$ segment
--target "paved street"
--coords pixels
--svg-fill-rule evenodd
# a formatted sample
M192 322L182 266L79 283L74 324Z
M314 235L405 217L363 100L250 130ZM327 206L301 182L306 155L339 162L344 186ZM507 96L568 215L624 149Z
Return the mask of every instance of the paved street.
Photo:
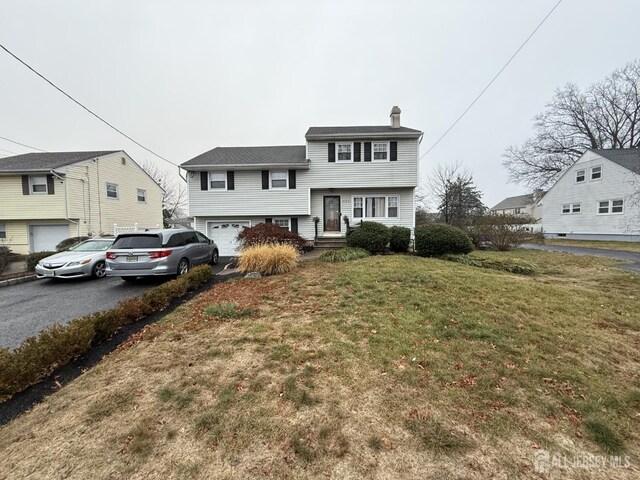
M59 281L46 279L0 288L0 347L16 348L25 339L36 334L45 327L57 323L62 324L85 315L114 307L121 300L139 295L145 291L161 283L163 279L139 279L133 283L126 283L119 278L107 277L99 280L81 279ZM213 270L217 273L222 270L229 259L223 257Z
M582 255L586 255L599 256L618 259L629 262L618 266L621 268L636 272L640 272L640 253L636 252L580 247L551 245L533 244L523 244L522 248L568 253Z

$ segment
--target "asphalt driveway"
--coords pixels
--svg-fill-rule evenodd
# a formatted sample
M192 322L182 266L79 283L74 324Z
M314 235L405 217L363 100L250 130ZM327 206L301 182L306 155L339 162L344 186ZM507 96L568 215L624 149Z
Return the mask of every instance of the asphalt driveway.
M552 251L582 255L589 255L613 258L627 262L618 266L620 268L640 273L640 252L624 251L582 247L564 246L536 244L522 244L522 248L539 250Z
M58 280L44 279L20 284L0 289L0 348L14 348L20 345L22 341L31 336L37 335L43 328L55 324L62 324L79 317L115 307L119 301L139 295L166 280L153 278L141 278L132 283L126 283L119 278L107 277L99 280L87 279ZM221 257L219 262L214 268L214 273L221 271L230 259Z

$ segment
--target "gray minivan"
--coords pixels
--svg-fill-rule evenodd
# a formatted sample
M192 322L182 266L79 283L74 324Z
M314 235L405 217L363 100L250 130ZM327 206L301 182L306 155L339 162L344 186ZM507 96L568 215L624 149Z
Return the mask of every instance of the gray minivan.
M106 253L106 275L120 277L127 282L142 276L180 275L187 273L191 266L208 263L217 264L219 254L216 244L204 235L197 231L185 229L164 229L162 230L127 233L118 235L112 245Z

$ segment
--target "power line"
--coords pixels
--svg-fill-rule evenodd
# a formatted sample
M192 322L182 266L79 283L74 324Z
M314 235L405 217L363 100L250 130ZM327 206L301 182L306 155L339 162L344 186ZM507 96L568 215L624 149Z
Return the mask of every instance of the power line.
M19 155L17 152L15 152L8 150L0 148L0 151L2 151L10 154Z
M421 159L431 152L447 135L459 122L468 112L503 72L530 40L557 8L561 4L563 0L559 0L541 21L508 60L470 104L451 125L436 141L425 153L420 156Z
M160 159L172 165L179 167L177 163L171 161L155 152L134 139L107 121L77 100L61 88L56 85L51 81L5 47L4 45L0 44L0 48L26 67L31 71L79 106L112 129L143 149Z
M42 152L46 152L46 151L41 149L24 144L8 138L1 136L0 135L0 139L2 139L15 144L28 148Z

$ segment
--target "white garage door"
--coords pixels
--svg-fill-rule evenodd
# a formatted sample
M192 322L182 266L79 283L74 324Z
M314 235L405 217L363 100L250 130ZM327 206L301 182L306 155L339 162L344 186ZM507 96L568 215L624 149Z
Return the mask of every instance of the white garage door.
M30 227L31 231L32 243L34 252L47 251L54 251L57 244L66 239L69 238L69 227L66 225L33 225Z
M234 256L237 254L239 247L236 237L243 227L250 227L250 222L217 222L215 223L209 223L209 227L208 236L217 244L220 256Z

